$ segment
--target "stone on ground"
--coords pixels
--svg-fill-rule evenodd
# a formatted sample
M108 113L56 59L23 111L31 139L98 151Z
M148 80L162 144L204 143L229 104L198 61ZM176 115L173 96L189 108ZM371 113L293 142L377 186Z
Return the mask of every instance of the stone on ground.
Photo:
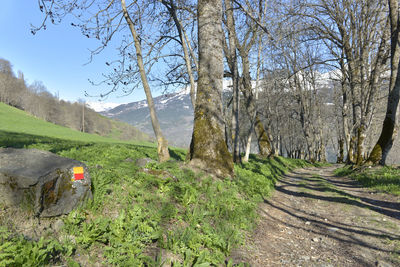
M91 185L91 179L86 166L81 162L59 156L50 152L31 149L0 148L0 204L8 208L18 208L39 217L52 217L67 214L82 203L87 199L92 198Z

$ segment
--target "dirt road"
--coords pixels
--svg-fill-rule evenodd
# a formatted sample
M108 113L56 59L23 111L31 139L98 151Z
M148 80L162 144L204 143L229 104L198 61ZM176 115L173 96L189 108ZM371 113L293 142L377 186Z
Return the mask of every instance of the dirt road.
M394 196L373 192L360 186L353 180L343 177L335 177L333 171L339 166L330 166L321 168L309 168L296 170L286 175L277 183L276 190L271 197L265 200L260 206L260 221L253 235L248 237L247 246L233 252L233 260L250 262L252 266L368 266L400 266L400 198Z

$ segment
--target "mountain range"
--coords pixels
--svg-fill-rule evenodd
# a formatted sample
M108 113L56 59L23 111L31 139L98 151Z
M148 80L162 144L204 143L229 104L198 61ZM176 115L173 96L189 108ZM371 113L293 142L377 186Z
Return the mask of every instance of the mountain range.
M190 144L193 125L193 109L190 98L189 90L188 88L175 93L164 94L154 98L154 102L160 126L164 135L172 146L182 147L186 148ZM154 135L148 107L146 99L141 101L135 102L120 105L116 107L100 112L104 116L126 122L134 126L140 130L154 137Z

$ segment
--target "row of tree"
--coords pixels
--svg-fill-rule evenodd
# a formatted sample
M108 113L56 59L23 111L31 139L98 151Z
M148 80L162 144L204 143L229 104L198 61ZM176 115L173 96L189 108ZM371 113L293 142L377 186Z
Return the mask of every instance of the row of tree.
M47 19L56 24L69 15L79 19L71 24L79 28L85 36L99 39L100 47L91 54L97 54L113 41L120 44L120 58L106 63L112 70L103 82L110 84L110 93L119 89L130 92L138 86L145 90L157 141L160 161L169 159L167 143L160 130L151 95L151 85L185 83L190 84L192 101L195 110L193 135L188 157L194 165L212 169L219 175L232 175L234 162L248 161L253 133L257 140L259 155L266 156L281 154L293 157L325 161L327 145L336 148L338 160L360 165L364 163L383 164L396 136L400 81L397 70L399 62L399 29L398 0L317 0L293 1L261 0L257 1L237 0L201 0L197 1L163 0L103 0L73 0L51 1L39 0L40 8L46 16L42 25L32 30L34 34L46 25ZM367 144L373 143L373 131L379 123L379 111L383 102L388 102L382 132L371 154ZM232 81L232 96L226 101L222 101L222 82L224 77ZM197 92L193 89L197 79Z
M11 63L4 59L0 59L0 102L7 104L26 111L34 116L56 124L68 127L80 131L88 133L92 133L104 136L108 136L113 132L120 132L119 138L126 140L134 139L137 140L150 140L147 136L131 126L123 123L114 122L107 118L101 116L93 110L86 106L84 101L71 103L67 101L61 100L56 95L52 95L42 83L36 81L31 84L27 84L21 71L19 71L16 77L13 71Z

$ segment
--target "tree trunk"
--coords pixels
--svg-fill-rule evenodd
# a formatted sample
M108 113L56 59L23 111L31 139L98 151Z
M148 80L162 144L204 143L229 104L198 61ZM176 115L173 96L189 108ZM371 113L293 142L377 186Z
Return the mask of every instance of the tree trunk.
M246 143L245 154L243 158L243 162L247 162L249 161L249 157L251 150L252 134L252 132L250 132L250 133L247 137ZM253 128L251 125L251 129L253 130Z
M239 78L237 56L235 40L236 32L235 27L235 23L231 1L225 1L226 11L226 25L228 32L228 38L229 48L227 57L232 78L233 101L232 102L232 140L233 160L236 164L241 162L240 156L239 143L239 102L240 98L239 89Z
M357 148L356 161L356 165L359 166L363 163L364 159L363 157L364 151L364 143L366 136L366 132L365 127L366 126L362 125L358 128L357 133Z
M128 25L134 40L135 49L136 49L137 62L140 73L142 83L146 96L147 103L150 111L150 115L153 129L157 140L157 150L159 161L162 162L169 160L170 157L168 149L168 142L162 134L161 128L156 115L154 103L147 77L145 70L144 65L141 46L138 34L137 34L134 23L130 17L126 5L125 0L121 0L121 3L124 17Z
M198 0L198 29L199 51L199 74L194 119L194 126L190 148L190 153L189 157L191 164L202 169L212 172L220 177L233 176L233 162L232 157L228 150L224 140L222 105L223 71L223 63L222 40L223 36L221 23L222 13L222 0Z
M327 162L326 155L326 147L324 143L322 141L320 148L319 161L322 162Z
M267 133L264 128L264 126L261 121L258 115L256 115L255 125L255 129L257 137L258 144L259 150L259 154L264 157L266 156L270 156L272 150L270 140Z
M397 115L399 112L400 84L400 74L398 71L400 60L400 36L399 32L400 28L399 13L398 9L399 5L398 0L389 0L389 13L391 33L391 61L390 63L391 71L388 100L386 114L383 124L381 134L370 155L366 163L370 165L373 164L378 164L385 165L386 159L391 149L398 130L398 120Z
M241 54L243 69L243 79L242 77L243 90L242 91L246 100L246 104L248 113L250 117L257 112L256 104L255 101L252 90L250 71L250 64L247 51L240 50ZM267 133L262 122L259 117L259 115L256 115L255 126L254 126L257 138L260 156L270 156L271 152L271 144Z
M240 101L239 94L238 81L237 77L238 73L236 71L236 78L234 75L233 80L234 78L233 87L233 93L232 114L232 137L233 145L232 150L233 148L233 160L236 164L241 162L239 144L239 132L240 134L239 127L239 105Z
M251 116L250 127L248 134L244 159L243 158L243 162L248 162L251 149L252 136L254 128L255 121L257 113L255 110L253 115L249 114ZM256 102L258 99L258 93L260 77L261 61L262 43L262 39L260 35L258 45L257 66L256 77L255 98Z
M337 163L343 163L344 157L344 142L342 138L339 138L338 142L339 148L339 153L337 159Z
M353 164L355 163L354 152L355 151L354 148L356 141L355 143L355 138L354 136L350 138L348 152L347 158L346 160L346 164Z

